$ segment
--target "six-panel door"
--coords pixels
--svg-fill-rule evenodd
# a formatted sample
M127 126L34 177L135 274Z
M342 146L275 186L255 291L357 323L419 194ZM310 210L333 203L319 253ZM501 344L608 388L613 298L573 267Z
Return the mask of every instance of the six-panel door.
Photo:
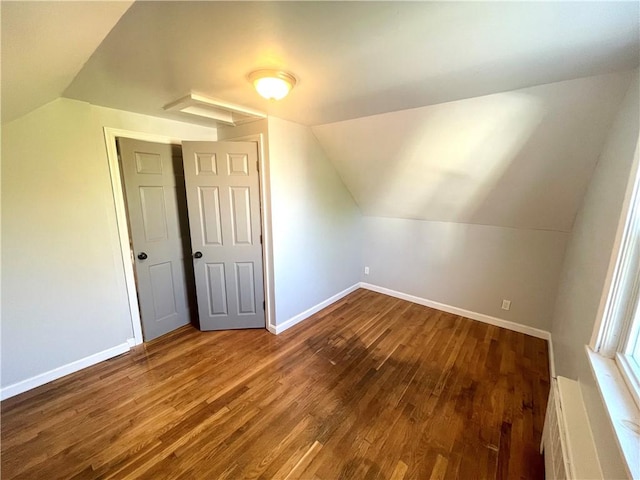
M193 283L189 280L193 277L188 241L188 225L180 147L121 138L118 139L134 258L136 281L144 338L148 341L190 322L188 286Z
M192 249L198 308L201 330L208 330L248 328L264 328L265 324L258 168L257 145L252 142L184 142L182 147Z

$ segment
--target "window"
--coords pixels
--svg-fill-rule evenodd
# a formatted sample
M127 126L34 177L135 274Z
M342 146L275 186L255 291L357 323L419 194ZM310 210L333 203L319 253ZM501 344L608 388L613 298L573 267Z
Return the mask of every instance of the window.
M635 172L629 185L612 257L606 288L588 353L591 365L617 440L631 478L640 478L640 281L640 178L638 166L638 150L636 150L634 161Z
M636 403L640 408L640 204L639 179L636 174L635 179L630 186L631 194L628 198L627 215L623 215L618 243L618 248L614 248L613 269L611 280L611 287L606 298L600 324L596 325L591 346L594 352L608 358L614 359Z
M636 275L634 290L632 297L632 302L633 308L628 310L634 312L626 319L622 318L622 327L623 331L621 344L615 356L620 372L628 387L638 407L640 408L640 275Z

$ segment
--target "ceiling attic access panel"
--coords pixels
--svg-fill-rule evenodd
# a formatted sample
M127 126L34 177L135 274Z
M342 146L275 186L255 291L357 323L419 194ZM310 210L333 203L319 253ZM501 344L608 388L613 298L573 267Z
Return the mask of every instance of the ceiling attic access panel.
M185 116L203 118L212 121L215 126L235 126L264 118L266 118L266 114L262 112L238 105L233 104L194 93L190 94L166 105L163 109L168 112L176 112Z

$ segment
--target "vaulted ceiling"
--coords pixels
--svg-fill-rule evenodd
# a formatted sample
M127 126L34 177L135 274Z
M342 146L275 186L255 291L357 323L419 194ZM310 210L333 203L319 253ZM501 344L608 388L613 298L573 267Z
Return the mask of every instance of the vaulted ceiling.
M626 71L637 67L640 54L639 3L633 2L198 2L182 1L88 2L2 2L2 119L8 121L61 95L103 106L204 124L208 122L166 110L162 107L192 91L310 126L365 214L569 231L615 110L630 80ZM288 70L297 76L298 84L286 100L271 103L258 97L246 77L253 70L266 67Z
M63 96L105 106L165 117L162 106L192 91L260 110L309 126L466 98L634 67L638 61L638 3L632 2L237 2L139 1L134 3L120 19L129 2L3 2L3 95L33 105L40 96L25 88L25 82L47 87L51 78L38 79L43 71L56 67L61 74L58 82L69 82ZM259 66L289 69L300 81L286 102L272 103L258 97L245 77ZM26 17L37 20L19 31ZM41 50L36 57L28 51L35 46ZM75 68L86 61L79 74ZM20 92L30 91L27 100ZM100 41L117 20L115 27Z
M638 62L638 10L635 4L586 3L580 4L563 3L353 2L136 2L111 32L66 91L64 95L97 104L160 115L162 106L193 90L197 92L261 110L307 126L448 101L615 70ZM285 102L270 103L257 97L245 75L260 67L275 67L293 71L300 83Z
M89 58L134 1L100 2L5 2L0 3L1 33L1 106L3 122L14 119L61 96Z
M362 211L366 215L466 223L567 232L571 230L574 219L601 151L608 129L629 85L630 71L572 80L419 108L349 120L313 127L313 131L338 170Z

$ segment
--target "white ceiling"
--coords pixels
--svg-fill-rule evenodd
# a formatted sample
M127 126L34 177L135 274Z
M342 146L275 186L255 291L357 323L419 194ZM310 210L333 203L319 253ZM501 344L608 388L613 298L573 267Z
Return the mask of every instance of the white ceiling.
M1 102L3 123L16 118L50 101L60 97L90 56L133 2L129 1L105 2L15 2L3 1L0 6L1 28L2 93Z
M640 4L636 2L179 2L149 1L129 2L2 2L2 120L11 120L61 95L98 105L191 122L194 117L164 111L162 107L192 91L311 126L364 214L568 231L589 180L608 127L629 80L629 74L606 74L637 68L640 53ZM300 83L282 102L268 102L257 95L245 77L253 70L268 67L293 71Z
M66 96L105 106L167 117L161 107L192 91L256 109L303 124L314 125L455 100L634 67L638 62L638 2L587 2L256 2L136 2L118 23L65 92ZM245 78L248 73L263 66L287 69L299 77L299 84L288 98L276 104L260 99Z

